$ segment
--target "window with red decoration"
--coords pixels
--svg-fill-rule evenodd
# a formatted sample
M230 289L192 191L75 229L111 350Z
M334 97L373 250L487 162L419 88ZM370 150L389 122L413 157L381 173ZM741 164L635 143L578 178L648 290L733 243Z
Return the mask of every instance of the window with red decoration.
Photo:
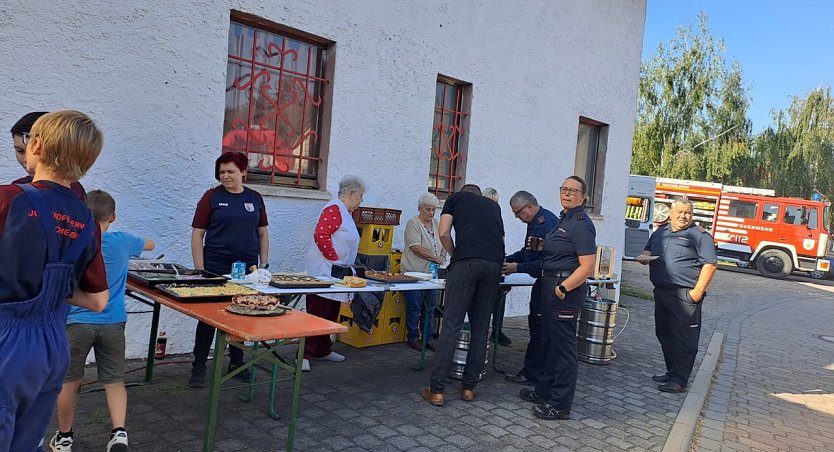
M469 123L471 84L439 76L436 85L436 90L432 137L431 156L428 183L428 190L442 199L453 193L463 185L465 174L466 152L468 141L467 131Z
M325 140L323 126L329 103L330 81L326 74L329 52L332 42L243 13L233 12L230 23L222 147L223 152L244 152L249 157L248 182L306 188L318 188L320 171L323 160L322 144Z

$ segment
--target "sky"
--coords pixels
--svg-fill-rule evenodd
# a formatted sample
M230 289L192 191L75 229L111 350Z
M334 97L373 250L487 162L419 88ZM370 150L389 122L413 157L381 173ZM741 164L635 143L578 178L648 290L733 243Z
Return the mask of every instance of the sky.
M648 0L643 49L643 61L654 54L659 43L668 43L676 34L678 25L690 24L697 25L698 12L703 10L708 18L708 28L714 38L723 38L725 45L724 59L728 63L738 60L752 101L748 114L753 124L753 133L758 133L772 123L770 111L788 107L792 96L804 96L817 86L834 86L834 1L822 0L775 1L767 0Z

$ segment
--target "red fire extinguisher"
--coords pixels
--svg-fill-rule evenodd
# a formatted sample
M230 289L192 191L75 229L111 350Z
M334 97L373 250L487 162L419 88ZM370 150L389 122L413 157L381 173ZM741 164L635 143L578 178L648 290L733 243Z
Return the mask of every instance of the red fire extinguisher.
M163 330L158 336L156 341L155 354L155 358L160 360L165 358L166 354L166 350L167 340L166 334Z

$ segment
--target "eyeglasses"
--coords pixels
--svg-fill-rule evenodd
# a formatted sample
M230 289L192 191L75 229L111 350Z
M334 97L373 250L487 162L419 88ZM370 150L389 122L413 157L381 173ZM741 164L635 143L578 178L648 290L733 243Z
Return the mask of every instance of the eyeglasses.
M27 132L21 132L21 140L24 146L26 146L28 143L31 137L31 134Z
M517 210L513 210L514 215L518 218L519 214L530 204L525 204Z
M571 188L567 187L560 187L560 190L559 188L561 194L568 194L572 196L582 192L582 190L580 189Z

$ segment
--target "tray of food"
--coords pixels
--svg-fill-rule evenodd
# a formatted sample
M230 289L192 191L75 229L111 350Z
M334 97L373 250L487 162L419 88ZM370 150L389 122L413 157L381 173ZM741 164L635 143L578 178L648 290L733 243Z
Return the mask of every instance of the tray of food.
M179 284L163 284L156 286L156 289L182 302L223 302L231 300L234 295L260 295L260 292L251 288L235 284L228 283L213 285L198 285L177 283Z
M331 286L332 282L323 280L304 274L288 274L277 273L273 274L270 282L270 286L281 288L327 288Z
M184 270L187 268L175 263L154 261L134 260L129 260L128 265L128 271L151 271L163 273L175 273L175 271Z
M232 303L225 308L229 312L240 315L255 316L278 316L286 313L290 308L281 304L279 297L272 295L236 295L232 297Z
M380 282L391 283L407 283L416 282L420 280L415 277L405 275L396 273L376 271L368 271L364 274L366 279Z
M128 270L128 278L146 287L155 287L162 284L187 283L193 285L204 285L221 284L227 281L226 277L202 270L184 269L177 269L176 272L150 270Z

